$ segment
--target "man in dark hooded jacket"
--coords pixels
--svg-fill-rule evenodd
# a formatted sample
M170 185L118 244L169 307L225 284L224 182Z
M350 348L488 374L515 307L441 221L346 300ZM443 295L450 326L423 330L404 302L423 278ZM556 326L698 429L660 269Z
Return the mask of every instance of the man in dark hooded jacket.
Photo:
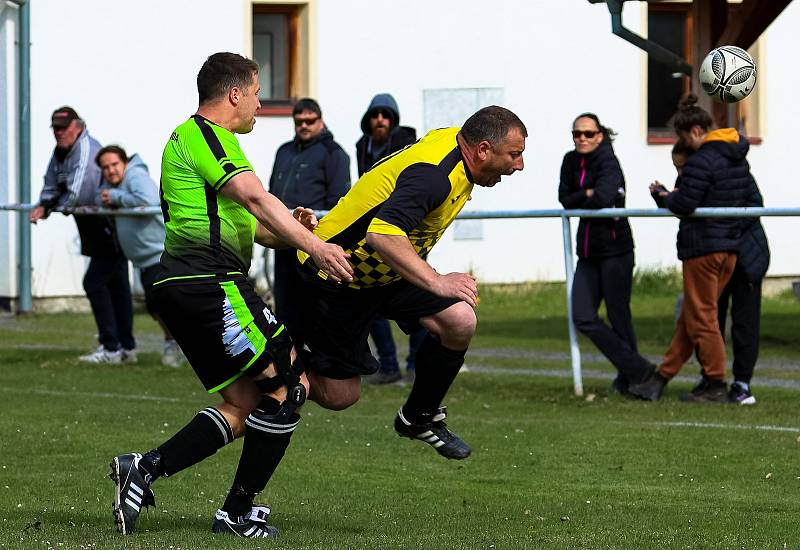
M269 192L276 196L290 209L301 206L315 210L330 210L349 189L350 185L349 157L338 143L334 141L332 133L325 126L319 104L313 99L305 98L298 101L293 108L295 139L285 143L278 149L269 183ZM300 331L299 316L304 309L302 303L304 293L296 271L296 249L275 250L274 271L274 283L275 311L285 323L296 348L301 350L304 339Z
M362 137L356 142L356 158L359 178L381 159L417 141L415 128L400 125L400 116L398 104L391 94L382 93L374 96L361 120ZM392 383L401 380L395 345L389 323L384 317L377 317L373 323L370 332L379 357L380 369L365 380L369 383L380 384ZM406 368L408 377L413 377L416 351L424 338L426 331L422 329L410 335L408 359Z
M375 95L361 121L362 137L356 142L356 152L357 168L359 177L369 170L376 161L409 145L416 141L416 132L414 128L400 125L400 115L398 106L392 95L387 93Z

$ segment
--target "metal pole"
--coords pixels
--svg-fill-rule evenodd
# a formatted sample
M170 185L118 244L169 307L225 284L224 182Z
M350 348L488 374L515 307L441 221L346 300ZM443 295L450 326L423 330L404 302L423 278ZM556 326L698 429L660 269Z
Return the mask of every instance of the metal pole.
M19 191L17 200L22 203L30 202L31 129L30 122L30 2L23 2L19 10L19 171ZM30 312L32 308L32 291L31 282L32 272L31 249L31 229L28 217L23 211L17 214L18 224L18 312Z
M572 311L572 302L571 291L573 283L574 268L572 252L572 244L570 219L567 215L562 215L562 227L564 258L566 278L566 294L568 326L573 377L574 392L576 396L583 396L582 375L581 371L580 352L573 320Z

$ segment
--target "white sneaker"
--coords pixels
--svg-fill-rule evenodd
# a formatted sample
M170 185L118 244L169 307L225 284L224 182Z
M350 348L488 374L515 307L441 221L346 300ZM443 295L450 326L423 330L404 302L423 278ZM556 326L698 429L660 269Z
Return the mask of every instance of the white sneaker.
M88 354L79 357L79 361L90 363L101 363L118 364L122 362L122 351L119 350L115 351L108 350L101 344L96 350Z
M175 340L166 340L164 346L161 361L162 365L176 368L181 366L185 359L181 349Z
M133 364L138 363L138 357L137 350L135 349L128 350L123 348L121 351L121 363Z

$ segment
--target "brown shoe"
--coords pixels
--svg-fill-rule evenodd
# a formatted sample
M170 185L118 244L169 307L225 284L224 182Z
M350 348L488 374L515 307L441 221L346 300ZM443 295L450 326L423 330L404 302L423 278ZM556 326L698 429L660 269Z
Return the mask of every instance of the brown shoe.
M656 371L648 378L643 382L636 384L630 384L628 388L628 393L643 400L655 401L659 400L663 393L665 387L669 380Z
M723 380L713 380L704 378L687 394L681 396L681 401L699 403L703 402L716 403L726 403L728 390L727 385Z

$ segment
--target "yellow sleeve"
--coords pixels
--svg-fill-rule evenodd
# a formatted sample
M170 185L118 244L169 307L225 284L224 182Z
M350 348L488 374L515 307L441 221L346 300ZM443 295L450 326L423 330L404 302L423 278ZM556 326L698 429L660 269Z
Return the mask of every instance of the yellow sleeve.
M384 221L376 217L374 217L367 229L368 233L373 233L387 235L407 236L406 232L405 232L397 226Z

